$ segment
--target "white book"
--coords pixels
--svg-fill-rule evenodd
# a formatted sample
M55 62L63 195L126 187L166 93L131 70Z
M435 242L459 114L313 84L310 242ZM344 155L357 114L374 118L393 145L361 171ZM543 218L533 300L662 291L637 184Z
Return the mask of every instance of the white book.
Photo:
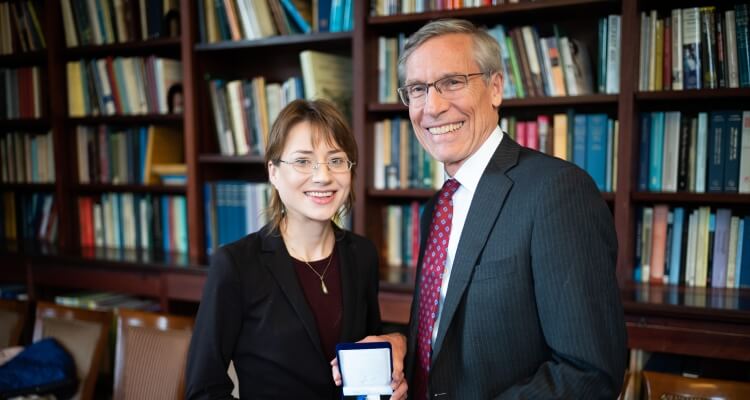
M103 215L102 204L94 202L93 207L93 216L92 214L94 233L94 245L97 247L104 247L105 243L103 224Z
M135 209L133 203L133 193L123 193L121 196L122 220L123 224L122 229L123 234L122 243L122 247L126 249L135 249L136 245L135 218Z
M640 60L639 67L639 74L638 87L640 91L648 91L648 86L649 54L648 50L649 36L650 18L646 12L641 12L641 18L640 25L641 31L639 47Z
M701 50L700 21L700 13L698 7L687 8L682 10L683 60L683 89L698 89L702 88L702 78L701 59L700 54Z
M387 38L382 36L378 37L378 84L379 102L383 103L387 102L388 96L387 91L388 85L386 80L387 78L386 68L387 58Z
M268 117L269 122L271 126L276 119L282 108L281 103L281 85L277 83L267 83L265 87Z
M228 106L230 118L231 129L233 134L234 144L236 145L235 154L240 155L245 155L249 153L249 145L247 139L247 134L244 125L241 96L242 86L242 80L235 80L227 83L226 86L226 91L228 98Z
M103 110L103 115L116 115L116 109L110 82L108 76L107 68L105 59L99 59L95 61L98 72L99 82L105 110ZM90 76L93 80L96 77Z
M653 207L644 207L643 210L642 231L641 260L641 282L645 283L649 283L653 236Z
M114 219L112 201L113 194L105 194L107 193L101 195L102 220L103 236L104 246L109 247L115 247L114 236Z
M277 34L276 28L273 22L273 17L268 5L268 0L244 0L253 2L250 6L251 13L254 12L259 23L260 37L265 37L272 36Z
M620 59L621 37L621 17L618 15L609 15L607 25L608 29L607 48L606 87L606 93L611 94L615 94L619 93L620 83Z
M116 27L118 43L122 43L127 42L130 40L128 36L126 23L125 20L125 9L123 0L112 0L114 6L115 18L114 18Z
M674 9L671 13L671 26L672 30L671 35L671 54L672 80L671 84L672 90L683 90L683 75L682 30L682 13L680 9Z
M567 95L571 96L580 95L576 82L575 66L573 62L571 51L571 43L567 37L560 37L559 44L560 55L563 68L563 72Z
M236 0L236 9L240 12L238 17L240 24L242 32L242 36L246 39L252 40L260 37L257 31L258 27L255 23L257 21L251 21L249 8L251 7L248 0Z
M649 56L648 73L648 91L654 91L656 87L656 54L656 35L658 20L657 10L652 10L650 16L649 20L648 51Z
M523 37L523 42L525 49L518 49L526 52L529 63L529 69L533 79L539 78L542 79L542 90L544 91L546 86L544 84L544 78L541 73L541 66L536 46L536 42L534 39L534 35L530 26L525 26L521 29Z
M74 47L78 46L78 42L76 34L76 27L73 15L71 3L72 0L62 0L61 3L64 30L66 46L69 47ZM0 8L3 5L7 5L8 3L0 4ZM8 30L10 27L10 21L8 21Z
M698 124L696 149L695 172L695 193L705 193L706 189L707 146L708 124L708 115L705 111L698 114Z
M731 88L739 88L739 78L736 28L735 11L733 10L729 10L725 12L725 39L726 61L727 68L728 86Z
M744 111L742 115L741 147L740 154L739 181L739 193L750 193L750 111Z
M151 207L150 202L148 197L142 197L139 201L139 212L141 235L141 241L140 245L143 250L148 250L151 248L152 242L150 235L150 228L153 221L151 221Z
M546 38L544 38L538 41L538 45L540 48L541 56L541 60L544 66L544 74L543 79L546 83L545 86L548 90L548 96L560 96L565 94L563 93L557 93L553 78L551 73L552 67L551 61L549 55L549 47Z
M663 149L662 186L662 192L677 192L677 184L679 149L680 123L681 113L678 111L676 112L665 112L665 125Z
M711 214L709 207L700 207L699 212L698 226L697 247L695 277L695 285L698 287L707 287L708 261L709 237Z

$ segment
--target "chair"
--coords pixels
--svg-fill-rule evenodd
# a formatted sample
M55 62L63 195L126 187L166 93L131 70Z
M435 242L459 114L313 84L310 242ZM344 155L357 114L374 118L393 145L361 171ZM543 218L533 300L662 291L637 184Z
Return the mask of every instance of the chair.
M0 349L13 346L17 346L21 344L21 336L26 320L28 312L28 303L21 301L0 299Z
M186 361L194 322L192 318L132 310L120 309L118 313L114 385L114 400L135 399L184 399Z
M713 400L734 399L750 399L750 383L724 380L701 378L689 378L678 375L647 371L643 371L642 374L646 391L646 398L650 400L694 400L709 399Z
M65 347L72 356L76 364L79 382L79 389L74 399L86 400L93 399L95 386L99 373L103 353L107 346L112 316L110 312L83 309L63 306L52 303L41 301L37 303L33 338L34 342L47 337L54 337Z

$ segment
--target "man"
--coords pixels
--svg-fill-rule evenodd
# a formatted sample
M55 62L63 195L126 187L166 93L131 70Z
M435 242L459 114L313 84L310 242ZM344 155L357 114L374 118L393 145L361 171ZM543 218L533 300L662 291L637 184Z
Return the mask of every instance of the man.
M422 231L418 276L412 308L406 364L412 398L459 399L519 398L530 399L571 399L616 398L622 382L626 355L625 327L615 274L617 245L612 216L591 178L575 165L519 146L498 128L503 82L498 45L491 36L463 20L442 20L429 23L408 39L399 62L399 74L405 84L398 92L408 109L418 142L435 158L443 163L450 179L425 208L421 223Z

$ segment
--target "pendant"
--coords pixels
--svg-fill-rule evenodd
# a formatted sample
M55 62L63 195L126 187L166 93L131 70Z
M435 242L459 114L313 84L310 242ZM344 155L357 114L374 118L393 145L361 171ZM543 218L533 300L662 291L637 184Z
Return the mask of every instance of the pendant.
M322 279L320 280L321 284L322 291L324 294L328 294L328 290L327 287Z

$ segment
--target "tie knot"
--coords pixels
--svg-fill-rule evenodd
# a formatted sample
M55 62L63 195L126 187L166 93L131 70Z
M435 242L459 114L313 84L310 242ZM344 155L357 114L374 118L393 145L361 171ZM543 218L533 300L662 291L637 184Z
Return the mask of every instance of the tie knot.
M460 186L460 184L457 180L452 178L445 181L442 188L440 192L440 196L451 198L453 195L457 190Z

